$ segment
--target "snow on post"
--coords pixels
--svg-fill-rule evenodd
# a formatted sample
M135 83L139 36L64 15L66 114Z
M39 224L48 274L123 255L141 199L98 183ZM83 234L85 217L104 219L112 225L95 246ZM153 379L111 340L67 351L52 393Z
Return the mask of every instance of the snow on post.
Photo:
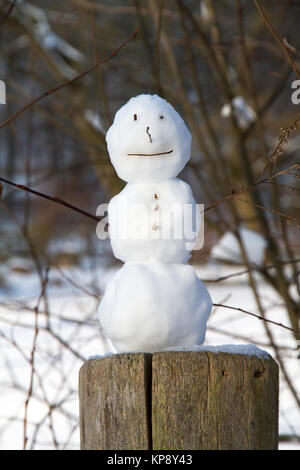
M173 351L152 353L134 353L110 355L106 357L89 360L81 367L79 385L81 448L85 450L272 450L278 449L278 366L271 356L257 349L234 346L233 351L229 348L220 348L204 347L191 351Z

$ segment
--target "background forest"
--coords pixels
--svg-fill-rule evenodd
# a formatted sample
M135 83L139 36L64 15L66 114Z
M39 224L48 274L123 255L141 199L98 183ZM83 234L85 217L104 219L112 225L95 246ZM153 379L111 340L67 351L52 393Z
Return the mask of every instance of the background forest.
M300 156L300 94L296 91L300 83L300 3L296 0L185 0L127 0L120 2L95 0L0 1L0 78L6 86L6 104L0 104L0 334L1 371L0 448L35 449L75 449L79 447L77 388L78 371L84 359L108 351L99 330L96 314L106 280L119 264L113 257L109 242L96 237L96 208L122 189L123 184L110 163L106 148L105 135L117 109L131 97L143 93L156 93L165 98L180 112L193 135L192 159L179 177L191 184L197 202L205 204L205 248L194 252L191 260L212 295L215 307L208 324L207 344L252 343L271 353L280 366L280 448L298 448L300 441L299 319L300 315ZM60 200L55 202L12 186L9 181ZM79 213L62 204L61 199L89 214Z

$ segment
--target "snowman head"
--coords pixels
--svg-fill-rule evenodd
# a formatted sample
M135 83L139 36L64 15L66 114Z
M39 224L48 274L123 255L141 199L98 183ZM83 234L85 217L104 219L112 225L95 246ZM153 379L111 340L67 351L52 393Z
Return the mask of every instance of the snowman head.
M191 141L191 135L182 118L173 107L165 100L156 95L149 95L143 94L131 99L122 107L117 112L113 123L109 129L106 136L107 146L111 161L119 177L129 183L159 182L176 177L186 164L190 157Z

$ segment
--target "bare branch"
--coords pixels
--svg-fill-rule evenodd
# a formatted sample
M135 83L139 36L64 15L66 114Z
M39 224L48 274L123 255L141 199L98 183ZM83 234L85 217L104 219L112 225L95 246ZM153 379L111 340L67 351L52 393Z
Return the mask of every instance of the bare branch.
M37 341L39 330L39 324L38 320L40 303L44 296L48 282L48 269L46 269L45 277L42 285L41 292L34 310L35 314L34 329L34 334L32 348L31 352L30 367L31 365L30 382L27 397L25 402L25 406L23 426L23 447L25 451L26 449L28 439L27 434L27 422L28 408L30 400L32 395L33 389L33 384L35 369L35 356Z
M46 91L23 107L21 108L0 124L0 130L21 114L43 99L58 91L67 86L82 78L97 68L104 64L117 55L120 50L125 46L133 39L137 36L139 30L137 27L133 34L108 56L105 58L99 61L95 64L83 72L77 75L71 79L57 86Z
M101 217L96 216L85 211L65 201L60 198L55 196L53 197L32 189L26 186L17 184L1 177L0 176L0 181L15 187L22 190L43 198L51 201L66 207L87 217L98 222L99 221L101 220Z
M258 0L254 0L254 2L263 20L276 40L277 40L292 66L293 69L295 73L298 77L300 80L300 73L296 65L294 60L289 51L289 49L286 44L285 41L282 40L277 32L271 23L263 9L259 3Z
M273 321L269 319L264 318L261 316L252 312L250 312L241 308L239 308L222 304L214 303L213 302L213 306L216 307L221 307L245 313L265 322L271 323L277 326L279 326L290 331L297 333L299 332L287 326L277 322Z
M0 27L2 24L10 14L12 11L17 1L18 0L13 0L11 4L7 10L8 11L4 12L0 19Z

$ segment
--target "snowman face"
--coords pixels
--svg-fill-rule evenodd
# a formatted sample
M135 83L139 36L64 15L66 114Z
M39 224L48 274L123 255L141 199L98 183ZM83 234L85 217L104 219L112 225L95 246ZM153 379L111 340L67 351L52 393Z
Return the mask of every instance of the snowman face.
M116 113L114 121L107 133L106 138L109 155L119 177L129 183L159 182L176 177L186 164L190 157L191 135L183 120L173 107L165 100L156 95L140 95L131 99Z

